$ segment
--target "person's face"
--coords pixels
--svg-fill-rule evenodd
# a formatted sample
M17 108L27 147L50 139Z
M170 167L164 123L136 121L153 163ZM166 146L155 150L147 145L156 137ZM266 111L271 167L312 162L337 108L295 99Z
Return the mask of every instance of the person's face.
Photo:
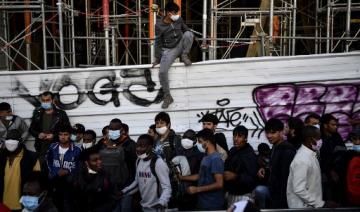
M102 166L102 162L100 154L96 153L97 154L92 154L90 155L88 160L86 161L86 165L92 170L96 171L97 172L101 170Z
M47 96L42 95L41 98L41 102L44 103L53 103L53 99L52 99L51 95L47 95Z
M276 144L280 142L281 140L282 142L283 136L283 132L281 131L268 131L270 132L266 132L266 136L268 140L271 144Z
M94 142L94 138L89 134L84 134L83 137L83 143L90 143Z
M59 132L59 142L63 144L65 144L69 143L70 139L70 133L68 132Z
M122 124L118 123L111 122L109 126L109 130L121 130L121 125Z
M247 141L247 138L244 136L246 135L236 134L234 135L233 136L233 144L235 148L239 148L245 145Z
M307 125L310 126L314 126L319 124L320 122L320 120L312 117L310 118L309 119Z
M161 120L156 120L158 121L155 121L156 128L167 127L169 130L170 126L170 122L168 125L165 121Z
M23 195L34 196L38 196L42 193L41 188L38 182L28 182L30 183L25 183L23 190Z
M148 135L149 135L155 140L156 140L157 136L156 132L152 129L150 127L148 130Z
M325 130L330 133L335 133L337 132L338 122L335 120L330 120L328 124L324 124Z
M353 134L350 138L350 139L354 146L355 145L360 145L360 136L354 135Z
M209 129L214 131L215 130L217 125L213 124L215 123L209 122L202 122L202 125L203 129Z
M147 142L143 140L139 140L136 144L136 153L137 155L141 155L145 153L150 153L152 148L152 146L148 144L147 143Z
M77 141L81 141L82 138L83 140L83 133L76 133L76 139Z
M197 140L202 146L206 151L207 149L207 148L209 141L207 141L202 138L198 138L198 140Z
M173 12L168 12L167 14L170 19L171 17L171 16L179 14L177 13L179 12L171 11Z
M321 135L320 130L317 130L315 136L311 138L310 143L311 141L311 143L310 147L312 145L316 146L317 145L317 141L321 139ZM315 151L314 148L313 150Z
M8 110L1 110L0 113L0 118L4 118L3 117L12 115L12 110L10 109Z

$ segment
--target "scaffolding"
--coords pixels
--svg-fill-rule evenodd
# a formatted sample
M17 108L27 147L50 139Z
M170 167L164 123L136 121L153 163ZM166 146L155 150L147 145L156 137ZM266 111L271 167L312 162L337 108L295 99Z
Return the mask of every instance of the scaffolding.
M104 65L139 64L152 62L154 53L154 26L156 21L164 12L165 0L111 0L87 0L78 2L73 0L0 0L0 15L2 19L0 26L0 70L16 70L45 69ZM177 0L188 25L193 28L197 36L201 56L196 60L211 60L245 56L249 57L258 56L281 56L301 54L313 54L339 52L346 52L359 49L360 32L359 21L360 2L353 0L317 0L313 1L279 0L240 1L234 0L204 0L186 1ZM249 2L259 2L255 6ZM241 5L246 1L248 5Z

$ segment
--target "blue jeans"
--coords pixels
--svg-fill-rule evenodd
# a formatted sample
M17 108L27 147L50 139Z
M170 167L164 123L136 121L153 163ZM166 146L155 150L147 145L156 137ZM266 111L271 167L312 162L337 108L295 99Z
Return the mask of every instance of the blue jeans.
M132 195L124 195L118 202L115 209L114 208L113 212L125 212L132 211Z
M270 194L269 189L267 186L259 185L254 189L255 201L257 205L260 209L266 209L268 205L268 202L270 198Z

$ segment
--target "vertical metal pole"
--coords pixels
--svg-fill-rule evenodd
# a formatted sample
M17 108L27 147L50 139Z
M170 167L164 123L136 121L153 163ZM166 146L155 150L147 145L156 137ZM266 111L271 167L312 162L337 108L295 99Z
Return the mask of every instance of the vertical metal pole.
M31 14L30 10L25 10L24 16L25 28L25 35L26 33L25 40L26 49L27 65L27 70L31 70L31 62L30 64L31 56ZM25 0L25 5L27 5L29 4L29 0Z
M349 0L347 2L347 10L346 27L346 37L349 38L350 38L351 33L350 31L351 15L351 6L352 2L353 1ZM346 42L345 51L348 52L349 50L350 43L349 40L346 40Z
M126 17L125 15L125 20L124 35L126 38L129 37L129 20L128 16L129 12L128 8L129 6L129 0L125 0L125 11ZM128 65L129 63L129 50L128 52L129 44L129 40L127 39L125 39L125 64ZM116 14L115 12L114 14Z
M274 9L274 0L270 0L270 9L269 26L269 45L270 43L269 48L270 46L269 52L270 56L272 56L273 40L273 25Z
M327 0L327 15L326 36L326 53L329 53L330 51L330 38L329 40L330 36L330 14L331 0Z
M203 32L202 38L205 39L206 39L207 31L207 0L203 0L203 25L202 34ZM202 60L205 61L206 59L206 53L204 50L202 53ZM207 43L205 42L207 41L203 40L203 44Z
M7 13L4 9L2 12L3 13L3 17L2 21L3 19L4 31L4 39L7 43L8 41L8 24ZM7 57L5 57L6 69L10 71L11 70L10 63L11 65L9 58ZM10 55L9 50L9 48L8 48L6 43L4 43L5 47L5 51L6 51L5 55Z
M155 34L156 16L158 8L158 5L156 4L152 4L151 7L151 13L149 21L152 24L149 24L150 30L151 47L151 51L150 56L151 54L151 60L150 58L151 63L153 63L155 58L155 41L154 39L156 35ZM151 2L153 1L148 1Z
M116 52L115 37L115 27L111 27L112 34L111 36L112 52L112 65L115 66L116 64Z
M213 41L214 46L213 51L214 49L214 53L213 55L215 61L217 58L217 26L218 24L217 19L218 21L217 16L217 11L214 15L214 41L213 39L214 43ZM217 0L214 0L214 9L218 10L217 9Z
M214 44L215 46L214 41L214 24L215 24L214 21L214 0L210 0L210 36L211 38L209 50L209 59L212 60L214 59Z
M42 1L41 4L42 21L42 28L43 44L43 66L44 70L47 70L47 50L46 33L46 25L45 16L46 18L44 1Z
M60 47L60 66L63 70L64 66L64 48L63 31L63 27L62 10L62 0L58 0L57 7L58 5L58 9L59 25L59 31Z
M138 59L137 57L138 64L142 64L142 41L141 43L142 25L141 27L142 23L141 18L142 18L141 9L141 0L138 0L137 3L138 22L138 39L137 43L138 51Z
M103 9L103 23L105 35L105 65L108 66L110 65L110 54L109 37L109 0L104 0L102 1Z
M293 57L295 55L296 41L295 37L296 35L296 23L297 7L297 0L294 0L293 3L293 29L292 33L293 31L292 37L293 35L292 46L292 53Z
M71 29L72 33L71 31L72 39L71 38L72 43L72 64L73 62L72 66L75 67L76 67L76 54L75 50L76 52L75 43L75 29L74 12L74 0L71 0L71 26L72 24Z
M319 42L318 39L319 30L318 27L319 29L318 20L318 14L319 4L319 0L316 0L315 7L316 7L315 14L315 44L314 42L315 46L315 54L318 54L318 46L319 48L318 43Z
M91 62L91 49L92 49L89 44L90 43L88 37L86 40L87 54L86 52L87 56L87 64L89 65ZM87 15L85 15L85 19L86 23L85 21L86 26L85 24L86 30L86 36L89 37L90 37L90 31L91 33L90 29L91 31L89 24L89 19ZM88 5L89 1L87 0L85 0L85 12L86 14L90 14L89 9L89 3Z

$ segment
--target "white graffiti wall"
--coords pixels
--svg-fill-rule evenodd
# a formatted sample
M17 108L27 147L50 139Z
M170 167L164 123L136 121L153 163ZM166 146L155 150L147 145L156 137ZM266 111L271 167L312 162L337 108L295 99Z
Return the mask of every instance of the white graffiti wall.
M227 136L229 145L233 145L231 130L238 125L245 125L250 131L249 142L256 148L259 143L266 141L263 129L265 121L272 117L277 117L284 120L291 116L297 116L302 118L312 111L320 114L331 113L340 119L340 132L345 139L351 128L347 123L348 118L360 118L360 53L350 53L346 54L316 55L291 57L274 57L234 59L196 63L190 67L186 67L181 64L175 64L169 72L171 91L175 101L166 111L171 115L172 127L176 132L181 133L190 128L196 130L202 129L199 120L206 113L213 113L221 120L217 130L224 132ZM160 88L158 76L158 68L151 69L149 64L138 66L121 66L41 71L0 72L0 101L5 101L11 104L15 113L25 118L30 122L33 110L39 105L38 95L44 91L49 90L57 94L59 107L65 110L69 116L72 124L81 123L88 129L94 129L100 137L102 127L108 124L111 119L119 118L130 126L130 134L135 138L142 133L146 133L149 125L153 124L155 115L162 110L161 106L163 95Z

